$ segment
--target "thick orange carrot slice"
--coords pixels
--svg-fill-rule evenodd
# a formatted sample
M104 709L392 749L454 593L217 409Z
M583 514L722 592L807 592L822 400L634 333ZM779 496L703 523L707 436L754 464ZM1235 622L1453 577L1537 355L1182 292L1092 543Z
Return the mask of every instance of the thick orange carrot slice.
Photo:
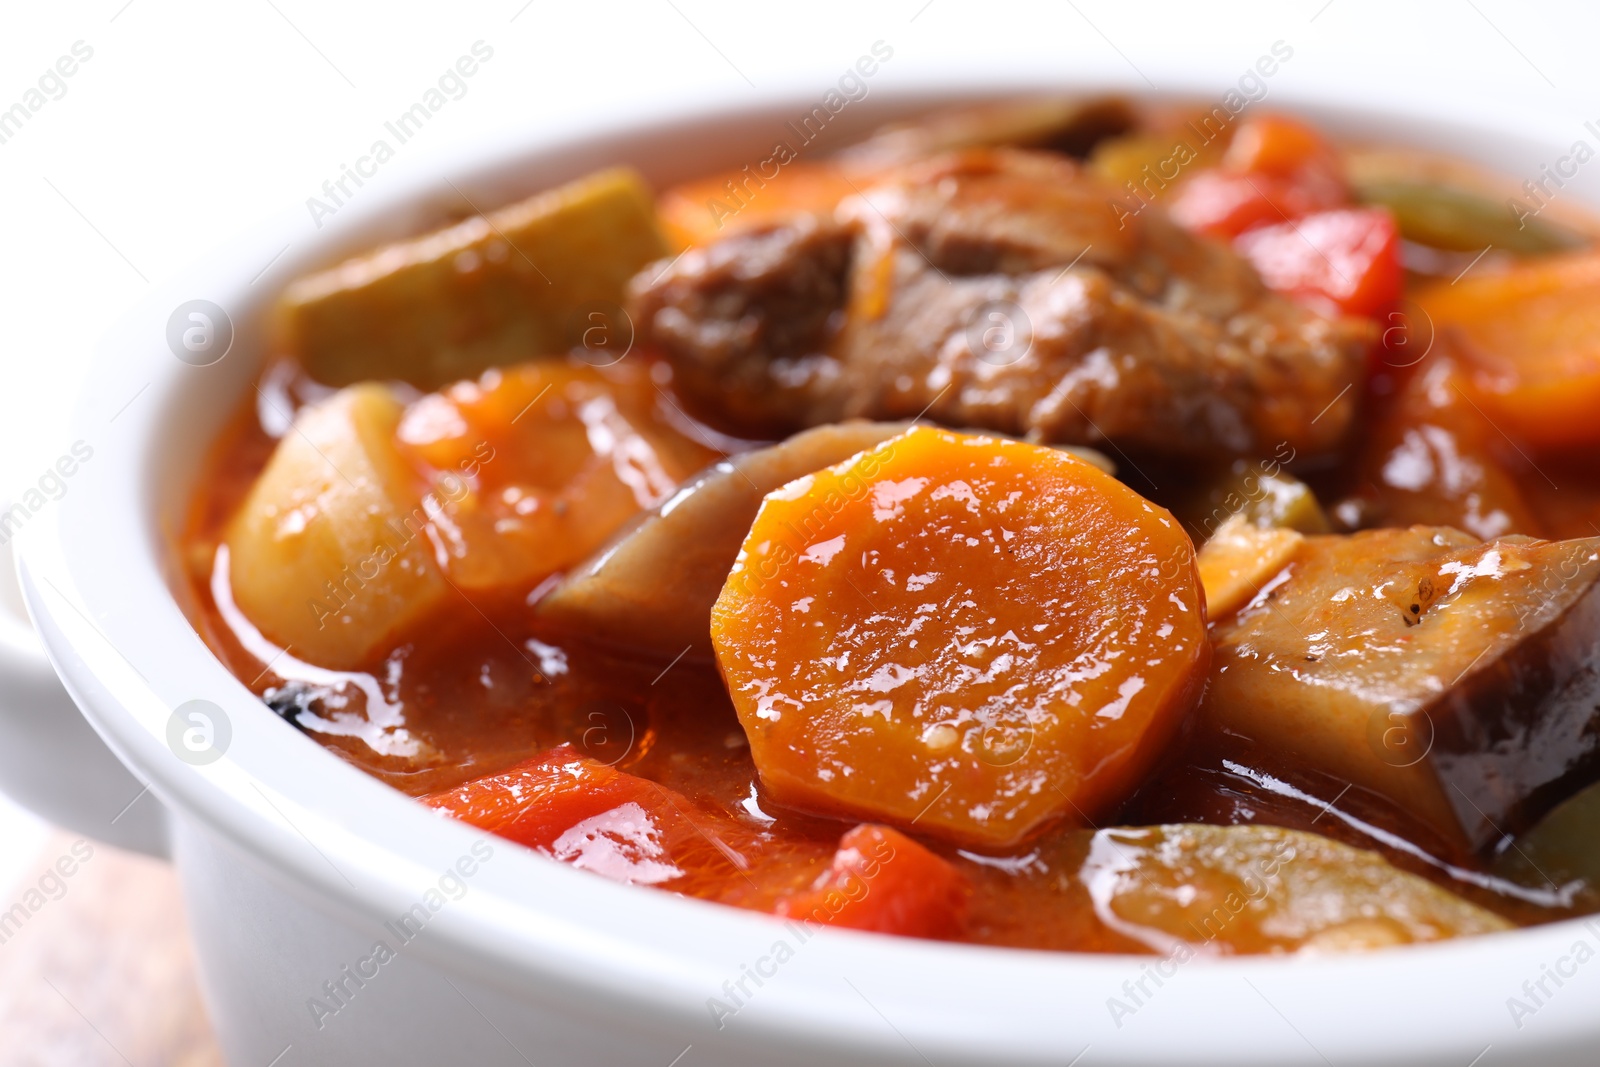
M853 173L833 163L791 162L784 166L750 167L682 184L665 190L658 199L658 217L669 244L678 249L703 244L760 225L775 223L800 213L830 213L844 199L871 182L870 172Z
M1090 464L1049 448L918 427L850 460L768 494L712 614L713 645L764 784L776 800L799 808L891 823L968 844L1004 847L1061 815L1081 823L1104 813L1134 787L1197 698L1209 658L1203 600L1189 539L1175 519Z
M966 879L951 864L892 828L863 823L845 834L828 870L809 888L781 898L773 911L779 915L825 924L884 933L933 938L952 938L963 930L971 891Z
M1418 302L1472 368L1472 384L1481 408L1507 434L1535 447L1553 449L1591 446L1600 443L1600 373L1600 254L1584 253L1526 263L1504 272L1460 279L1456 284L1439 284L1419 296Z

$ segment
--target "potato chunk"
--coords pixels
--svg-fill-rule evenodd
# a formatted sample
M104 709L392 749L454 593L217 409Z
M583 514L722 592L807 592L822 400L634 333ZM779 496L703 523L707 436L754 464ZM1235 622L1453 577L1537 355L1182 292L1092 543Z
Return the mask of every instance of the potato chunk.
M480 373L486 368L563 352L588 340L598 342L597 328L607 333L603 347L623 353L632 329L619 313L625 282L642 267L665 253L649 190L634 171L613 168L427 235L389 245L293 283L286 294L282 311L287 344L315 379L337 386L368 379L400 379L427 389Z
M312 662L339 669L360 665L434 607L443 595L524 597L538 583L581 560L641 511L661 504L687 475L706 466L715 453L679 429L655 385L649 364L636 360L598 369L575 357L560 357L487 372L402 406L387 387L373 383L351 387L300 413L230 528L231 565L238 607L267 635Z
M420 530L424 523L418 475L401 462L393 443L403 407L385 386L368 384L345 389L322 403L302 409L226 532L233 596L242 613L270 639L304 660L339 670L361 666L394 635L432 610L450 591Z
M1600 767L1600 677L1592 666L1600 625L1600 538L1553 542L1510 537L1484 543L1451 528L1416 527L1305 539L1288 566L1233 618L1214 627L1215 658L1201 719L1396 802L1464 853L1486 849L1504 834L1518 832Z
M712 643L763 783L780 803L851 817L877 820L976 846L1008 846L1055 818L1092 819L1123 799L1159 754L1197 698L1210 650L1190 542L1174 518L1088 463L1045 447L918 427L846 462L791 483L767 496L712 613Z

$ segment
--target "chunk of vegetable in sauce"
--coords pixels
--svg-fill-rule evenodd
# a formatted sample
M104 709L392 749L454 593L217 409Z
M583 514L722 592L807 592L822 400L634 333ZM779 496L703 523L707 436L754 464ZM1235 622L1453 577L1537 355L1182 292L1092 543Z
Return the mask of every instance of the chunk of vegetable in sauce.
M1307 125L1283 116L1264 115L1241 122L1218 167L1196 172L1177 187L1170 208L1174 219L1192 230L1230 239L1253 229L1344 206L1348 201L1348 193L1336 155L1319 133Z
M1408 375L1382 414L1373 419L1363 454L1355 462L1359 485L1356 495L1334 509L1350 525L1401 527L1414 524L1454 526L1485 539L1512 533L1535 535L1547 532L1528 502L1517 465L1517 447L1503 436L1473 397L1471 385L1445 339L1440 339L1418 367L1401 369Z
M776 445L721 460L692 478L574 571L538 603L538 613L565 630L609 643L672 657L685 653L710 659L710 613L766 494L786 483L875 446L905 430L905 424L856 421L806 430Z
M1321 133L1308 124L1284 115L1271 113L1249 117L1241 123L1229 144L1221 168L1233 173L1269 175L1282 178L1302 177L1310 170L1317 169L1338 185L1338 161L1333 150Z
M1496 872L1522 884L1537 887L1560 885L1576 880L1582 883L1591 911L1600 906L1600 832L1600 785L1591 785L1560 804L1531 829L1504 847L1496 858L1494 868Z
M285 295L281 314L285 343L315 379L335 386L367 379L401 379L426 389L480 373L488 367L559 353L599 338L590 330L631 331L618 308L629 277L667 250L656 224L651 194L637 173L622 168L603 171L427 235L391 244L293 283ZM620 354L627 344L611 342L603 347Z
M1226 521L1198 552L1196 561L1206 600L1208 617L1213 621L1229 616L1257 595L1263 586L1285 566L1298 550L1304 538L1299 532L1288 529L1258 527L1242 516L1236 515Z
M950 863L888 826L860 825L844 834L830 859L807 841L791 846L723 812L707 809L680 793L580 754L572 745L562 745L501 772L422 799L426 805L563 862L620 883L649 885L820 924L917 937L954 937L963 929L970 890L966 880Z
M1277 458L1257 459L1239 458L1225 469L1200 479L1191 491L1181 493L1172 504L1173 513L1184 523L1198 546L1215 534L1229 519L1238 515L1259 528L1280 528L1309 533L1329 533L1329 523L1314 492L1306 484L1287 472Z
M1600 303L1600 254L1582 254L1520 264L1501 273L1470 275L1453 284L1440 284L1418 295L1418 301L1468 369L1474 396L1486 415L1516 439L1539 448L1575 448L1600 446Z
M711 450L673 426L647 366L637 361L599 370L576 359L557 359L497 370L402 406L388 388L374 383L349 388L301 412L228 529L231 577L236 604L267 638L319 666L347 669L362 666L447 598L469 593L526 593L535 583L583 558L638 512L664 501L683 478L714 458Z
M1037 446L917 427L869 452L768 494L713 612L712 643L765 787L781 802L805 809L883 821L970 844L1005 847L1057 818L1089 820L1127 796L1196 701L1209 654L1203 604L1188 538L1172 517L1086 462Z
M662 191L657 205L668 243L678 249L707 244L719 238L809 213L831 214L837 206L871 180L870 173L829 161L792 161L767 178L751 172L751 167L694 180Z
M1208 725L1253 739L1295 761L1387 797L1429 826L1462 854L1479 851L1532 823L1552 803L1600 770L1600 684L1592 663L1600 626L1600 538L1550 543L1515 537L1483 542L1449 528L1417 527L1306 539L1286 570L1233 618L1214 627L1215 659L1200 719Z
M1182 106L1170 108L1144 108L1139 125L1126 133L1100 141L1089 154L1088 166L1095 174L1113 185L1129 211L1146 201L1164 202L1184 183L1175 180L1215 167L1225 155L1233 130L1226 124L1218 125L1215 119L1203 111Z
M864 824L846 833L828 869L808 888L781 898L773 910L780 916L877 932L932 938L949 938L963 932L971 889L966 879L949 863L903 834L889 827Z
M402 450L431 473L429 524L452 581L464 590L523 590L584 558L636 514L669 498L680 481L715 458L716 453L678 426L646 363L634 359L601 369L568 357L491 370L478 380L460 382L420 399L410 407L397 430Z
M347 389L300 412L227 530L231 585L238 608L271 640L302 659L332 668L357 667L453 595L420 528L426 523L419 480L397 451L394 435L404 408L387 387L368 383Z
M571 745L562 745L507 770L422 799L424 803L471 824L575 866L625 884L659 885L681 892L708 895L728 877L750 869L754 833L726 817L702 811L679 793L579 754Z
M1356 208L1320 212L1252 231L1238 238L1235 247L1254 265L1269 288L1341 314L1378 318L1398 304L1403 282L1398 231L1390 214L1382 209Z
M1181 959L1200 954L1274 953L1333 954L1505 930L1507 921L1419 877L1394 868L1378 854L1346 846L1314 834L1265 826L1222 827L1196 824L1102 830L1091 838L1078 873L1099 922L1109 931L1148 950Z
M1570 250L1584 243L1574 232L1537 218L1520 218L1503 202L1445 182L1397 177L1373 177L1355 182L1354 194L1361 202L1385 208L1394 216L1404 239L1442 250L1475 253L1491 247L1530 257Z

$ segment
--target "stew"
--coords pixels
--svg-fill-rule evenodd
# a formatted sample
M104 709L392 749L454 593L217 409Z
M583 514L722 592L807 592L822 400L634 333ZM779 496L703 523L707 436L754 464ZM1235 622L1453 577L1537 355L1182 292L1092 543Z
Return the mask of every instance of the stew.
M1409 150L1347 144L1290 115L1247 111L1189 151L1196 109L1101 98L1001 102L944 111L757 177L746 167L655 191L629 169L610 170L302 277L282 294L266 370L213 449L178 542L196 627L270 714L427 807L601 877L826 926L1040 949L1177 954L1341 952L1479 934L1600 910L1600 462L1599 225L1573 207L1529 221L1503 204L1498 178Z

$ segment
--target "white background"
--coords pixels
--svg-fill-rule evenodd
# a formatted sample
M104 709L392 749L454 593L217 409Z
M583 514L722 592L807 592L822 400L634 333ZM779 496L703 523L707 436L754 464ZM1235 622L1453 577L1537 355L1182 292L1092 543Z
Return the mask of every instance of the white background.
M0 111L14 103L79 40L94 54L0 151L0 498L31 482L66 445L59 431L95 336L161 278L275 209L302 203L355 158L459 56L481 38L495 56L403 152L418 157L531 127L572 124L689 94L740 100L814 78L819 94L876 39L890 42L896 55L873 82L924 80L945 70L1057 64L1063 72L1121 71L1161 87L1162 72L1203 58L1221 71L1241 71L1278 38L1292 43L1296 56L1277 81L1325 80L1334 71L1352 95L1381 100L1390 91L1483 108L1527 107L1580 120L1600 118L1599 5L1540 5L1493 0L1416 3L1307 0L1222 6L1076 0L1045 5L937 0L725 4L696 0L328 4L302 0L109 0L77 3L6 1L0 13ZM30 861L32 830L0 800L0 887Z

